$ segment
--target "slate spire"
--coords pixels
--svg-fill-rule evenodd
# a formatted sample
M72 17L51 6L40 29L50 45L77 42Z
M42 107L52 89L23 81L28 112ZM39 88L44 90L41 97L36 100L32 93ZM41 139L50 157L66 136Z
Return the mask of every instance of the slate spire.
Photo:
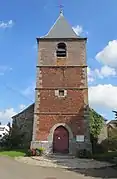
M63 10L61 8L60 13L60 14L53 26L51 28L49 32L43 37L41 38L78 38L77 34L76 34L72 28L72 26L68 23L63 14Z

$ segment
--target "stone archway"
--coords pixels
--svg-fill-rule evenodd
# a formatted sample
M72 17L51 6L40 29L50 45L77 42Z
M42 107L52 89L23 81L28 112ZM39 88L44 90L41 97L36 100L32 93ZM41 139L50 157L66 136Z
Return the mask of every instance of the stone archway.
M69 153L69 133L67 129L63 126L60 126L56 128L53 135L53 152L56 153Z
M51 145L52 143L52 149L53 147L53 143L54 131L60 126L62 126L67 129L67 130L69 134L69 153L72 153L71 149L70 145L71 147L71 142L73 139L73 134L70 128L67 124L63 123L58 123L54 125L51 129L48 137L48 141L49 141Z

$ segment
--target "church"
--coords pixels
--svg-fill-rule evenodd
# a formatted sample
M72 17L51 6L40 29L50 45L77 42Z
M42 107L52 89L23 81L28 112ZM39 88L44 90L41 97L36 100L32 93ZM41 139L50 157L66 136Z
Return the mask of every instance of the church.
M36 148L43 147L46 153L52 153L75 154L80 149L84 149L91 150L90 136L89 131L89 116L88 93L87 74L86 51L86 46L87 38L83 38L77 35L69 24L61 11L59 16L55 23L46 35L37 39L38 47L38 58L36 74L35 102L34 113L33 131L32 134L31 148Z

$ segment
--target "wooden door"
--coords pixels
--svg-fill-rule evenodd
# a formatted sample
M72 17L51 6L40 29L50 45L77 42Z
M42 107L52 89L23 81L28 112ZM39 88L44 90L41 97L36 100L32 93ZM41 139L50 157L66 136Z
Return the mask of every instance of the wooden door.
M57 128L56 128L54 132L53 141L53 152L58 153L68 153L69 151L69 134L66 128L62 126L61 126Z

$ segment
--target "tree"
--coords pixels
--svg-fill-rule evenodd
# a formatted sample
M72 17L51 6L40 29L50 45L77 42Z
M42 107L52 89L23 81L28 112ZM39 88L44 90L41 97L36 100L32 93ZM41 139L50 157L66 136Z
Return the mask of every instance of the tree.
M23 134L17 125L14 126L13 124L11 129L10 127L10 130L8 134L4 136L2 140L1 141L1 145L3 148L10 149L18 149L22 147L22 141L24 136L24 132Z
M115 119L117 119L117 111L111 111L115 113Z
M25 133L21 132L21 128L20 130L19 128L16 124L15 126L13 125L12 124L12 128L9 135L9 139L12 146L12 148L17 148L21 147L24 134Z
M11 123L9 122L8 121L7 125L11 130Z

